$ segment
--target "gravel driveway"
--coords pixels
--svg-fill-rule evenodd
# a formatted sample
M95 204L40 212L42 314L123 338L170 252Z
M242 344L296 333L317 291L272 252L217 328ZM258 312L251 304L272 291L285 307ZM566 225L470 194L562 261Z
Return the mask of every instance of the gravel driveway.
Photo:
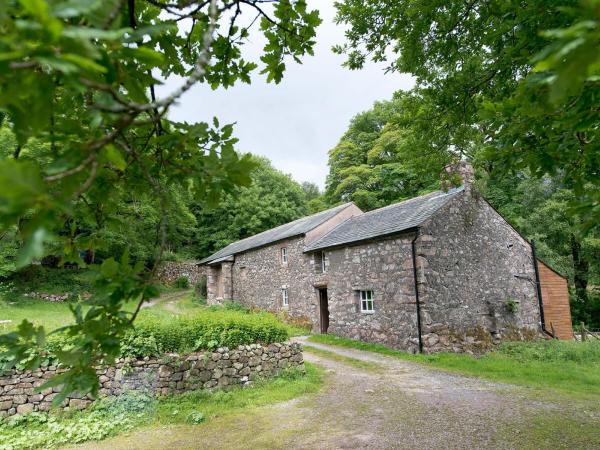
M368 352L310 343L310 345L346 356L375 363L381 367L377 370L364 369L305 352L306 360L324 367L328 375L326 385L318 394L268 407L214 419L201 427L175 426L140 430L126 437L119 437L95 444L87 444L85 448L108 449L178 449L182 448L241 449L273 448L300 449L441 449L600 448L600 436L592 431L593 439L573 441L574 434L566 431L573 426L593 426L597 413L564 401L538 400L532 391L514 386L502 385L428 369L416 364Z

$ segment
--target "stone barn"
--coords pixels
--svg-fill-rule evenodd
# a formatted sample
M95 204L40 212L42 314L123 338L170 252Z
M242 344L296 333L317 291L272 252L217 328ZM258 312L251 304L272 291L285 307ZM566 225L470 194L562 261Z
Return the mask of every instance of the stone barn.
M502 218L472 186L472 167L461 163L453 168L462 176L463 186L435 192L365 213L351 202L295 221L231 244L200 262L208 271L208 300L212 305L231 298L249 306L279 313L311 325L313 332L327 333L382 344L409 351L482 351L503 340L529 339L554 332L559 338L572 339L567 286L564 278L537 260L534 247Z

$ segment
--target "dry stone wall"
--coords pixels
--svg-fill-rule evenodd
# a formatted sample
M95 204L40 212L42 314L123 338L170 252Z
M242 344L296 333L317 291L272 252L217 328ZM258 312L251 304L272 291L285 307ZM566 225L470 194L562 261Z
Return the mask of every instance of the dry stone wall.
M213 352L205 352L186 355L168 354L160 358L124 359L118 361L114 367L98 368L97 373L101 386L99 394L103 396L114 396L130 391L140 391L158 395L176 394L199 389L217 389L238 385L249 385L255 378L275 376L282 369L293 367L303 368L303 357L301 345L297 343L275 343L267 346L256 344L241 346L235 349L220 348ZM0 378L0 416L10 415L49 410L53 399L59 394L61 388L50 388L38 393L36 389L62 370L51 366L33 372L27 371L14 371ZM92 398L73 394L63 404L63 409L84 409L92 403Z
M205 266L198 266L198 261L186 261L184 262L166 262L161 265L157 273L157 279L162 282L169 285L173 283L179 278L183 277L187 278L191 287L199 283L201 278L207 275Z

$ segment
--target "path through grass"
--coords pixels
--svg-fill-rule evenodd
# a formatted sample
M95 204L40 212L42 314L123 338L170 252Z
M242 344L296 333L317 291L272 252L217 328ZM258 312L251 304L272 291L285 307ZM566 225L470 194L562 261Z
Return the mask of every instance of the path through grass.
M583 343L564 341L550 341L531 343L512 343L501 346L497 351L478 357L465 354L447 353L440 353L429 355L415 355L391 349L380 344L372 344L329 335L312 335L308 341L364 350L399 358L466 375L479 377L492 381L509 383L553 391L580 399L600 401L600 342Z
M304 351L336 361L341 363L350 365L356 368L371 371L381 371L382 367L378 364L373 362L367 361L362 360L342 355L336 353L312 346L308 345L304 345L303 348Z

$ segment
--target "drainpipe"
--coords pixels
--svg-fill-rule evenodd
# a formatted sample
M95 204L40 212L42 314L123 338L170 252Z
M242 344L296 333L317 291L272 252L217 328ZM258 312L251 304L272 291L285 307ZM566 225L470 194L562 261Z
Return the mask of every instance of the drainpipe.
M417 266L416 241L420 235L420 230L421 229L417 228L415 236L411 243L412 252L413 268L415 295L416 304L417 322L419 352L423 353L422 331L421 318L420 304L418 283Z
M538 300L540 314L541 326L542 331L553 338L556 337L546 329L545 322L543 301L539 271L535 242L532 239L531 244L533 262L535 275L536 292Z

